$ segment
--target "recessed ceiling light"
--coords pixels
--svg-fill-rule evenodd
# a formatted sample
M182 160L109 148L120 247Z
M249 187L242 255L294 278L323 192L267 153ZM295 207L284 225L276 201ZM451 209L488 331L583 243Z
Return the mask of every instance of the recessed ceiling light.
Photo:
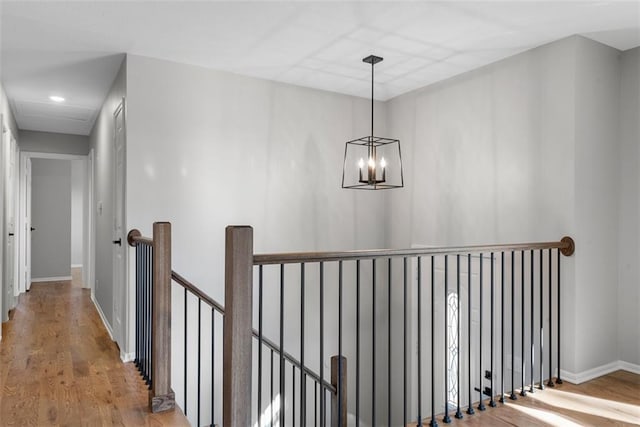
M57 103L61 103L65 101L65 98L60 96L53 95L49 97L50 100Z

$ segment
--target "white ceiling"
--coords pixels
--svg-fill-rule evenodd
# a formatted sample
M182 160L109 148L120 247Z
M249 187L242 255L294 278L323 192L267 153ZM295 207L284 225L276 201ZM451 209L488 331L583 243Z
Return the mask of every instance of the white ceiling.
M0 0L1 50L0 66L2 82L11 101L19 126L24 129L88 134L125 53L148 56L362 97L370 97L370 66L360 61L371 52L386 59L376 66L376 99L386 100L406 92L450 77L545 43L578 33L624 51L640 45L640 1L408 1L320 1L245 2L237 1L45 1L37 2ZM47 99L52 93L66 97L65 107L54 105Z

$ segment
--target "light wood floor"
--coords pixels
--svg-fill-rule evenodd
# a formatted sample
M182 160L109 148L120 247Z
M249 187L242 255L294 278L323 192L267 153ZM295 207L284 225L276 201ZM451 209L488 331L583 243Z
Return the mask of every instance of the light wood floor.
M474 405L475 415L466 415L466 408L463 408L464 419L454 419L455 407L450 414L452 422L446 425L442 420L442 415L437 416L438 426L547 426L570 427L591 426L595 427L614 426L640 426L640 376L626 371L618 371L579 385L572 384L565 382L552 388L547 387L525 397L518 396L516 401L507 400L506 404L497 403L497 407L491 408L485 400L486 411L479 411ZM424 426L429 426L430 416L423 421Z
M123 364L119 358L119 350L108 334L90 298L90 290L81 288L75 279L73 285L71 281L33 284L30 291L22 296L11 320L3 324L3 338L0 344L0 426L96 425L159 426L180 426L189 424L179 410L162 414L148 414L148 391L132 363Z

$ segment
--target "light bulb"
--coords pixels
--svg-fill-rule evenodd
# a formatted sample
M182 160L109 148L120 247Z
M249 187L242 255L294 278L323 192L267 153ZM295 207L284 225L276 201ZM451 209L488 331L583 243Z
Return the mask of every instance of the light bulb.
M375 168L375 162L373 158L371 156L368 161L368 166L371 168Z
M364 166L364 162L363 158L360 158L359 162L358 163L359 168L362 169Z
M382 168L385 168L386 166L386 162L383 156L381 159L381 160L380 164Z

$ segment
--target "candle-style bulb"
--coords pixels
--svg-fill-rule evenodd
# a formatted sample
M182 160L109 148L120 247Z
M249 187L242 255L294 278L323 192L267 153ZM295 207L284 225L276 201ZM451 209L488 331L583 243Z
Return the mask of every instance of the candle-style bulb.
M364 166L364 162L363 158L360 158L359 162L358 163L359 168L362 169Z
M386 166L386 162L384 158L385 157L382 157L380 163L381 167L384 169Z
M374 161L373 157L369 157L368 164L369 167L371 168L375 168L375 159Z

